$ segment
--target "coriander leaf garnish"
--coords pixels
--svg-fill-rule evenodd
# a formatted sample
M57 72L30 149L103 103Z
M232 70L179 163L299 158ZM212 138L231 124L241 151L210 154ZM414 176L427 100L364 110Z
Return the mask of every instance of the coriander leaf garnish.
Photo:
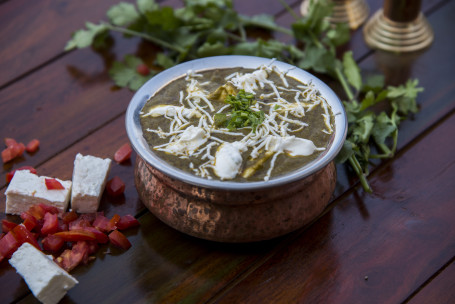
M237 95L228 95L224 102L231 105L232 111L228 114L220 113L214 114L214 120L216 125L226 127L231 131L240 128L247 127L251 127L254 133L257 127L265 120L265 116L263 111L255 111L251 109L251 106L255 104L254 95L246 92L241 89Z

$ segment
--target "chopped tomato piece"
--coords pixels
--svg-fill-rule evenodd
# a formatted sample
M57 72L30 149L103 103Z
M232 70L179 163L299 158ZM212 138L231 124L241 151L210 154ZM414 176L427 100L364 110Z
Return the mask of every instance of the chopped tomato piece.
M65 224L69 224L70 222L74 221L79 218L78 217L77 213L74 211L69 211L71 212L66 212L62 215L62 219Z
M65 241L73 242L80 241L91 240L89 241L96 240L96 235L92 232L80 229L78 230L74 230L58 232L53 235L60 237Z
M48 205L41 203L39 204L38 204L46 213L57 214L59 213L59 209L54 206Z
M89 260L89 254L92 249L90 247L87 242L83 241L79 241L74 245L72 249L66 249L58 258L54 259L57 264L68 272L69 272L81 263L87 263Z
M88 244L84 241L79 241L74 245L72 249L66 249L59 257L54 260L58 265L64 269L69 272L77 266L82 262L87 263L89 259L89 253L90 249Z
M23 166L17 169L18 170L27 170L31 173L33 174L37 174L37 170L34 167L30 166Z
M124 234L117 230L113 230L109 235L110 242L114 245L122 249L127 250L131 247L131 244Z
M22 212L20 216L24 221L23 223L29 231L30 231L38 225L38 220L32 215L27 211L28 212Z
M17 144L18 144L16 140L12 138L4 138L5 145L8 147L13 146Z
M12 160L16 157L16 153L13 147L9 147L5 149L1 152L1 155L3 163L6 163Z
M111 230L114 230L118 228L116 226L119 221L121 217L117 214L114 214L110 221L109 222L109 228L110 226Z
M34 217L38 220L42 220L43 219L45 214L45 210L39 205L32 205L26 212ZM22 213L21 216L22 218Z
M49 251L55 252L60 250L64 244L65 242L63 239L57 236L53 235L47 235L47 236L43 238L42 242L43 248L44 250Z
M59 219L58 224L58 231L56 232L67 231L68 231L68 224L64 223L63 220Z
M11 182L12 178L13 178L16 171L17 170L13 170L9 172L6 175L6 182L9 183Z
M81 262L85 264L89 261L90 251L91 249L88 242L84 241L80 242L77 242L73 247L71 250L73 255L81 258Z
M117 176L115 176L115 177L108 181L106 185L106 189L109 195L114 196L118 196L124 193L125 187L125 183Z
M79 241L73 246L71 251L72 251L73 256L75 256L79 259L80 256L80 261L84 263L85 264L88 262L89 254L90 249L88 243L85 241Z
M41 249L36 238L35 237L25 226L21 224L22 225L17 225L13 230L13 232L16 237L17 241L21 244L27 242L29 243L38 249L41 250Z
M94 241L86 241L86 242L88 245L88 251L89 255L95 254L98 248L98 243ZM106 234L106 237L108 240L107 236Z
M114 156L114 160L118 163L122 163L130 159L131 153L132 153L132 149L129 143L127 143L123 145L115 152Z
M15 144L6 148L4 151L9 151L4 153L8 153L9 157L11 158L10 160L22 155L25 149L25 146L21 143L19 144Z
M75 259L74 259L71 253L71 249L67 249L63 251L61 255L54 260L58 265L66 271L69 272L77 266L77 265L81 262Z
M77 230L81 228L88 227L92 227L92 226L89 221L80 217L74 221L73 221L68 224L68 229L71 230Z
M0 261L4 258L9 258L17 249L21 245L17 240L13 232L14 231L9 231L4 237L0 239Z
M24 144L22 143L18 143L15 147L14 145L16 152L16 157L19 156L23 155L24 152L26 148Z
M124 230L128 228L135 227L139 226L140 224L134 216L130 215L123 215L125 216L121 216L120 220L118 221L116 225L117 229L122 230Z
M100 213L98 213L93 223L93 227L97 228L99 230L104 232L108 232L112 230L112 227L110 227L110 220Z
M17 169L11 171L7 173L6 178L7 183L9 183L12 179L13 178L16 171L24 170L28 170L30 173L37 174L37 170L30 166L24 166Z
M17 157L22 155L25 149L25 147L23 143L17 143L15 139L9 138L5 138L5 143L7 147L7 148L3 150L1 154L3 162L5 163L10 161Z
M7 220L5 219L3 219L2 222L2 229L3 233L7 233L15 228L18 224L15 223Z
M140 75L146 76L150 74L150 70L147 65L143 64L139 64L136 68L137 73L142 74Z
M22 224L27 228L27 230L31 231L38 225L38 221L32 216L28 217L30 218L26 218Z
M53 214L49 212L46 212L44 217L44 221L43 225L41 229L41 233L44 235L52 234L57 232L59 227L58 223L58 219L57 214Z
M109 240L107 235L96 228L94 227L85 227L80 229L85 230L93 233L96 237L96 242L99 243L103 244L108 242L108 240Z
M94 221L96 217L96 213L82 213L84 214L80 214L80 218L85 220L89 222L90 224L91 225Z
M57 180L54 178L46 178L45 181L46 188L49 190L61 190L65 189L61 183Z
M25 149L28 153L32 153L36 152L39 148L40 143L39 140L35 139L33 139L26 145Z

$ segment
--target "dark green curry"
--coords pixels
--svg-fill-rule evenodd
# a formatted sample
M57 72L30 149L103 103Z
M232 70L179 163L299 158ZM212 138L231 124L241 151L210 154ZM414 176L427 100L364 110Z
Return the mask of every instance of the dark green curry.
M256 70L237 68L190 72L161 89L148 100L141 112L140 119L145 139L158 156L173 166L204 178L238 181L253 181L266 180L290 172L307 164L320 156L328 145L333 133L334 119L330 107L312 84L305 84L287 76L273 67L262 66Z

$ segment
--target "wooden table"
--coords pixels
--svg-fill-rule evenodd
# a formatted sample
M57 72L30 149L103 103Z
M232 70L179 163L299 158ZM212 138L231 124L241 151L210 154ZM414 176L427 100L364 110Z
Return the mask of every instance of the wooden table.
M95 261L75 269L73 273L80 283L63 299L63 303L301 303L455 303L455 142L453 138L455 130L455 38L455 1L423 0L422 8L435 32L435 41L428 50L416 54L399 56L374 52L366 47L360 29L354 32L349 45L363 70L384 72L389 83L399 84L409 77L418 78L425 91L417 98L421 109L414 117L401 125L398 152L394 158L375 165L369 178L374 193L370 195L361 190L355 177L342 165L338 166L338 183L332 203L314 223L298 231L274 240L251 244L222 244L201 240L179 233L161 222L145 209L137 196L133 180L133 163L113 166L111 176L118 175L126 182L125 196L118 199L103 197L101 209L108 215L132 213L140 220L141 228L126 233L133 246L126 253L106 246L101 248ZM35 154L3 166L0 174L1 200L0 210L4 210L5 173L24 164L35 166L40 174L65 179L71 179L73 162L76 152L112 158L115 150L127 140L124 124L125 110L134 92L124 89L115 89L106 72L113 59L136 51L140 41L114 36L114 43L109 53L99 54L90 49L64 52L63 47L73 31L82 27L84 22L102 20L113 1L6 0L0 3L0 138L13 137L24 142L37 137L41 142L40 150ZM0 264L0 303L32 303L37 302L24 282L7 262ZM234 1L238 10L244 14L273 13L281 25L289 25L291 18L277 1L270 0L240 1ZM376 12L382 1L369 0L371 11ZM297 11L301 2L287 1ZM164 3L176 7L180 2L171 0ZM148 47L146 51L154 53L156 49ZM1 213L0 219L11 217Z

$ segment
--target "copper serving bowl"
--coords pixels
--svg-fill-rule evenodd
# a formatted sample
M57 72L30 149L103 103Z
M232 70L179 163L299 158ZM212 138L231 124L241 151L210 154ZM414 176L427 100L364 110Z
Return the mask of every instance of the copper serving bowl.
M148 99L161 88L180 76L185 75L188 70L198 71L219 68L257 68L261 65L271 63L270 59L246 56L219 56L195 60L183 63L162 72L151 79L138 90L129 104L126 115L126 130L133 147L138 155L135 167L135 183L141 200L152 213L165 223L182 232L204 239L225 242L247 242L265 240L280 236L295 230L310 222L322 212L328 203L334 190L336 179L336 171L333 160L341 148L346 137L347 121L345 112L340 100L330 88L316 77L307 72L285 63L276 61L272 64L284 71L290 70L287 74L305 83L312 82L331 107L335 118L334 132L326 150L312 162L287 174L273 178L268 181L240 182L210 180L198 177L174 167L158 157L150 148L143 136L139 118L139 113Z

